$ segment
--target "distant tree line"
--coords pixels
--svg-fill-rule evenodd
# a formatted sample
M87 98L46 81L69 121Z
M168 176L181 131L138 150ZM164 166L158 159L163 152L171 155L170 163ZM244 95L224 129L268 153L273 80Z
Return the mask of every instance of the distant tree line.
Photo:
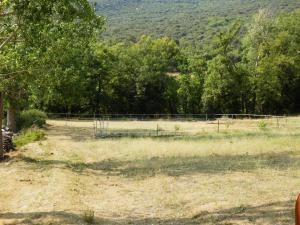
M215 36L210 45L197 47L182 47L168 37L155 39L148 36L142 36L138 42L131 44L94 41L87 47L76 46L76 43L72 44L72 51L66 58L59 56L58 60L66 60L63 67L56 70L49 82L32 82L27 93L27 99L32 107L36 107L51 112L110 113L200 113L204 112L215 113L269 113L273 114L294 113L300 112L300 11L274 16L267 10L260 10L248 24L237 21L225 30Z

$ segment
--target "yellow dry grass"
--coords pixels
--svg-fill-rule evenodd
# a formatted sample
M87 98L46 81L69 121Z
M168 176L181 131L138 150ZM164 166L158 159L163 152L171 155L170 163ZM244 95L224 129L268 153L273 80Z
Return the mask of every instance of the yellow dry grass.
M256 120L233 120L226 126L227 119L222 120L221 133L216 133L216 123L196 122L175 122L165 121L131 122L127 121L109 122L109 127L132 129L155 129L158 123L167 130L179 125L181 129L192 133L191 137L98 139L93 138L93 123L86 121L48 121L47 139L24 147L18 156L0 164L0 224L87 224L84 216L86 212L94 212L96 224L184 224L202 224L207 225L224 224L257 224L268 225L281 224L285 225L293 224L293 207L295 198L300 189L300 117L296 117L280 122L280 128L276 128L278 121L266 120L270 128L263 131L258 129Z

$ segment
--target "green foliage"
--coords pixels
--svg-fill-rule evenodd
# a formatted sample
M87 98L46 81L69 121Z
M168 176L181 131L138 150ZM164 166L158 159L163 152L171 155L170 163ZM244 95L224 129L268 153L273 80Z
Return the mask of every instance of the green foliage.
M17 147L20 147L33 142L37 141L42 140L45 136L44 132L39 129L35 128L29 128L24 130L15 137L14 138L13 142L15 143Z
M243 77L244 75L239 65L240 61L239 55L240 51L239 34L241 27L240 23L236 21L226 32L218 34L215 44L214 52L215 56L208 63L208 67L205 81L204 82L204 88L202 98L205 111L211 112L230 113L234 112L238 113L242 111L242 105L243 105L241 96L245 90L243 89L246 81Z
M265 131L267 127L267 122L263 120L260 120L257 125L260 130Z
M176 112L177 90L177 83L175 79L172 75L177 69L178 64L179 48L177 44L172 40L168 38L153 39L147 36L143 36L137 43L132 45L116 44L102 44L98 43L94 46L94 50L91 54L91 63L88 68L89 74L77 76L77 85L72 86L78 90L78 95L85 100L85 106L93 112L102 113L108 112L129 113L139 113L142 109L145 113ZM62 98L65 99L70 98L70 92L64 94L61 90ZM54 106L59 106L59 102L56 99ZM72 100L71 103L66 105L72 108ZM65 84L59 88L65 89ZM88 91L79 91L81 88ZM77 100L78 105L83 105L78 102L79 97ZM67 108L62 105L61 108ZM62 99L61 103L65 103Z
M103 18L96 16L91 6L84 0L75 0L76 7L68 1L54 1L43 5L41 0L32 3L28 0L19 5L13 0L11 6L20 17L22 28L15 45L9 44L1 52L0 78L7 106L17 106L16 109L37 108L52 112L99 113L205 113L294 113L300 111L300 59L299 55L300 11L276 14L274 10L259 10L252 20L248 19L258 7L258 1L208 1L180 0L175 3L169 0L163 1L115 1L99 0L96 9L111 13L120 11L119 20L134 7L136 18L147 18L147 12L153 10L152 19L159 6L163 6L157 17L161 25L166 20L170 28L163 27L163 33L175 39L164 36L157 38L146 35L134 38L129 42L108 41L104 42L96 38L102 30ZM274 8L289 10L299 5L292 0L287 3L279 0L262 0L260 6L274 6ZM2 26L1 31L4 36L12 32L7 27L15 28L14 14L1 21ZM167 31L177 32L172 22L165 18L174 16L176 11L176 26L186 25L186 35L175 36ZM192 23L178 12L179 8L193 18L196 14L202 18L199 24ZM126 28L123 23L127 23L126 19L119 21L117 19L108 21L108 26L115 22L123 28L118 31L123 32ZM235 14L244 15L238 20L231 20ZM147 31L140 29L138 33L148 34L154 26ZM129 32L135 36L135 25ZM21 73L16 76L14 72L21 69ZM142 25L147 29L149 22ZM129 37L128 31L122 34ZM201 42L205 35L206 43ZM36 6L39 10L32 12ZM192 40L198 43L186 42ZM181 39L186 45L177 40ZM114 34L121 34L115 30ZM108 30L106 36L112 31Z
M251 1L229 0L171 0L115 0L91 0L96 3L96 9L99 14L107 16L108 23L105 35L107 39L126 41L135 41L143 34L149 35L156 37L168 36L186 45L204 43L209 43L212 38L225 27L231 23L237 18L241 18L247 22L255 12L261 8L269 8L275 11L279 11L283 10L288 11L299 8L300 4L298 0L255 0Z
M203 92L203 86L207 67L205 59L201 52L198 56L198 53L197 55L187 51L182 53L184 58L183 62L180 67L181 67L182 74L178 77L177 81L179 86L177 91L179 102L180 108L179 106L179 111L183 113L200 113L202 108L201 99Z
M24 129L29 128L35 126L40 128L44 126L46 123L47 115L43 112L35 109L31 109L31 110L22 111L19 116L18 121L18 125L19 129Z
M211 44L206 49L200 48L184 48L170 38L152 38L148 36L142 36L135 44L113 43L96 43L87 51L74 47L72 56L66 56L67 64L64 77L55 77L49 87L51 95L47 94L47 99L41 99L39 104L51 111L81 111L93 113L198 113L206 112L213 113L277 113L296 112L300 110L299 87L300 83L299 72L299 59L297 51L299 45L299 11L274 17L268 10L260 10L249 23L235 22L225 30L216 34ZM36 103L38 94L33 92L31 99ZM71 66L75 61L78 66Z
M294 111L299 111L300 107L299 86L300 85L299 64L300 59L298 51L300 44L299 34L300 30L300 23L299 21L300 11L298 10L289 14L283 14L276 18L272 18L267 11L260 11L255 17L251 25L245 38L245 57L251 80L253 96L251 101L255 103L254 111L262 113L270 112L274 113Z
M94 212L93 210L85 210L83 214L83 219L86 223L90 224L94 224L95 221Z
M174 127L175 133L179 131L180 129L180 125L175 125Z
M0 45L0 90L4 92L5 98L9 105L13 105L18 108L28 107L28 96L33 93L35 94L34 104L39 106L42 97L44 101L50 101L54 98L68 102L74 101L75 97L71 98L62 98L60 94L62 92L66 97L71 92L75 93L75 84L77 84L79 74L85 71L86 53L89 49L90 44L99 34L102 30L104 19L96 15L93 9L87 0L62 1L60 0L46 1L42 0L28 0L24 1L16 0L1 2L0 9L1 13L0 22L0 34L1 38ZM57 88L57 83L64 85L64 89ZM56 87L57 91L53 91Z

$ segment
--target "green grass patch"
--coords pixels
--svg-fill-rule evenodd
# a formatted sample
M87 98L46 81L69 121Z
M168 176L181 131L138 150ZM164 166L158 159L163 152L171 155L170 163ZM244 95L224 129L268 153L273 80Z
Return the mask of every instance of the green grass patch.
M17 147L20 147L33 142L38 141L44 138L45 137L45 133L41 130L36 128L32 128L21 131L14 139L14 142Z

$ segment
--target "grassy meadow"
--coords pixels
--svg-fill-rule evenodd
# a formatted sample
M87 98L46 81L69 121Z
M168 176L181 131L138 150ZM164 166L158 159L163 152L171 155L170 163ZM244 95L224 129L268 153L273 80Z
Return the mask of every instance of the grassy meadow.
M145 224L160 224L175 225L179 224L230 225L236 224L245 225L255 224L268 225L280 224L287 225L294 223L294 201L300 190L300 117L289 117L278 122L274 119L256 120L239 120L221 119L219 133L216 121L204 122L152 121L109 121L110 129L154 129L158 126L165 130L177 129L185 134L171 137L118 138L94 139L93 134L93 121L69 121L49 120L44 132L47 136L43 140L25 145L17 152L11 154L10 159L0 164L0 224L58 225L63 224Z

